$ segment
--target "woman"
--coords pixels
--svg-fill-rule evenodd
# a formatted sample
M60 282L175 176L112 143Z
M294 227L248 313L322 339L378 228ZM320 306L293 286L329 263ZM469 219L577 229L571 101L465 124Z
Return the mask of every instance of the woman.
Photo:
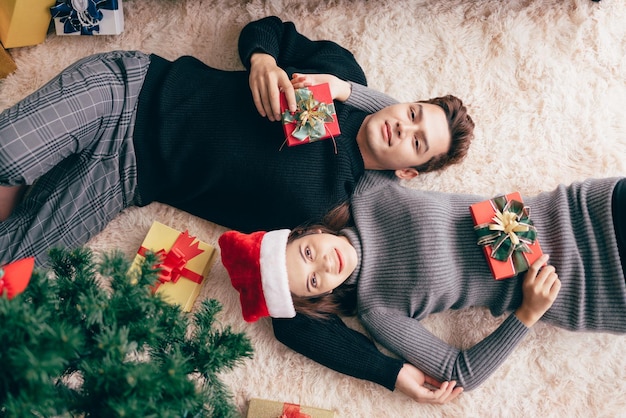
M589 180L523 199L528 206L545 256L533 263L528 271L506 280L493 280L482 247L478 247L469 206L487 198L478 196L421 191L404 187L386 173L369 172L360 181L350 202L354 226L346 228L346 217L336 216L342 211L334 211L326 219L327 230L316 226L292 231L289 238L286 230L269 232L260 240L261 285L256 291L264 293L261 308L268 307L267 314L272 315L278 305L282 310L277 315L294 315L293 309L314 315L357 310L361 322L376 340L432 377L444 381L456 380L466 391L477 387L501 364L539 319L570 330L626 333L626 289L624 265L624 245L626 235L626 179ZM473 347L461 351L441 341L420 324L420 320L432 313L472 306L486 306L495 315L513 312L495 331ZM256 258L252 246L238 232L229 231L221 238L222 258L236 288L242 289L242 304L246 302L243 290L250 291L250 278L254 282L252 271L243 271ZM243 312L249 315L252 304L248 303ZM276 292L277 283L282 283L282 292ZM247 256L242 256L241 248L248 249ZM255 315L264 315L262 308Z

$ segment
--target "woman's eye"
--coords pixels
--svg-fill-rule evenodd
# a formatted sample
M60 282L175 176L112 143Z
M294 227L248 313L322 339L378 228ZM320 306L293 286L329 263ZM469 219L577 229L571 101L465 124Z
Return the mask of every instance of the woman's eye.
M311 278L310 282L311 282L312 287L317 288L318 285L317 278L314 274Z
M309 248L307 246L305 249L305 256L309 258L311 257L311 252Z
M410 112L410 117L413 122L415 118L415 113L412 108Z

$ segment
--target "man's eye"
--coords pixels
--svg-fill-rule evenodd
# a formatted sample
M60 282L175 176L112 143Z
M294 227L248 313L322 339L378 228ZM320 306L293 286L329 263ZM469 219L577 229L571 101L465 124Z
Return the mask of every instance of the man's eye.
M410 113L410 117L413 122L415 119L415 113L413 109L411 109Z

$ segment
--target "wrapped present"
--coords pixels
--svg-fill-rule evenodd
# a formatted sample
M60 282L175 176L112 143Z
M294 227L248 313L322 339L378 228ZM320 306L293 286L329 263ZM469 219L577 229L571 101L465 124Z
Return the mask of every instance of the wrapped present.
M50 8L54 3L55 0L0 0L0 41L5 48L11 48L35 45L43 42L46 38L51 19Z
M0 297L2 297L6 294L7 298L11 299L25 290L29 283L34 267L34 257L28 257L13 262L0 267Z
M334 411L288 403L252 398L249 403L247 418L335 418Z
M56 4L50 8L54 22L56 33L58 35L117 35L123 32L124 26L124 18L122 4L122 0L56 0Z
M493 275L496 280L510 278L521 272L528 270L529 266L543 254L537 237L537 233L530 217L530 209L523 204L520 194L516 192L478 203L470 206L470 210L478 238L478 244L483 248Z
M168 302L179 305L187 312L191 311L193 304L199 293L203 281L207 276L214 260L216 252L214 247L193 237L186 231L182 233L161 223L155 221L148 232L135 258L132 268L138 268L143 261L146 253L149 249L160 257L158 282L155 287L155 291L163 296Z
M4 48L0 47L0 78L4 78L11 73L17 68L15 63L10 55Z
M286 99L284 93L280 96L281 103L282 120L288 146L291 146L313 142L324 139L333 138L340 135L340 131L329 84L326 83L298 89L295 90L297 109L294 113L289 112Z

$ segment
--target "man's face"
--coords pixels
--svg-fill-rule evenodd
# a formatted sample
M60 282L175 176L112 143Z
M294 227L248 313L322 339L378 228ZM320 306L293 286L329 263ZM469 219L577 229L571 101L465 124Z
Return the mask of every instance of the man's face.
M445 113L442 108L436 105L425 103L402 103L387 107L366 117L357 135L357 142L364 160L366 169L379 170L402 170L421 165L428 162L431 158L449 152L451 140Z

